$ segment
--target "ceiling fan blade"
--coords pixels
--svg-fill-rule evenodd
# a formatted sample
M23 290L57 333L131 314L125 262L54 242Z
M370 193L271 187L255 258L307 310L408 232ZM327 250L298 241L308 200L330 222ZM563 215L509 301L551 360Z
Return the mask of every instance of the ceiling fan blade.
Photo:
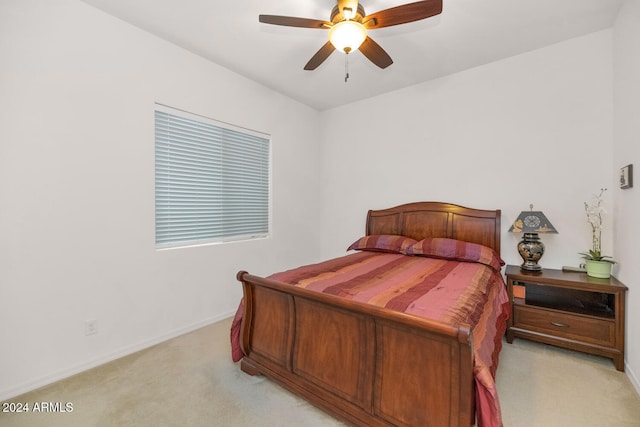
M381 46L377 44L374 40L369 37L368 36L359 48L360 51L372 62L379 67L383 69L391 65L394 62L391 58Z
M283 16L273 15L264 15L260 14L259 17L259 22L264 23L275 25L288 26L293 27L312 28L325 29L330 28L333 24L327 21L303 18Z
M326 60L335 49L335 48L331 42L327 42L317 53L311 58L305 66L304 69L309 71L314 70Z
M367 29L376 29L416 21L440 14L442 11L442 0L427 0L407 4L387 9L366 16L363 23Z

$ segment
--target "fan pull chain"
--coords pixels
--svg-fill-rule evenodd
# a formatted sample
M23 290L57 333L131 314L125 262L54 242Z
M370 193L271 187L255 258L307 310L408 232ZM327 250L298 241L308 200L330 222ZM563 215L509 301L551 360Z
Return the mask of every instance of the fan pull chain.
M347 52L345 55L345 82L346 84L349 77L348 66L348 58L349 56Z

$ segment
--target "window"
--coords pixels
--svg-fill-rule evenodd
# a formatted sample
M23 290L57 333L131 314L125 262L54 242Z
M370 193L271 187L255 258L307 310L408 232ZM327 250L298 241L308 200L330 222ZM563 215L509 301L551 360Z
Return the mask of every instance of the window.
M164 106L156 105L155 118L155 186L156 246L179 245L254 238L268 236L269 228L270 182L270 141L267 135L218 122Z

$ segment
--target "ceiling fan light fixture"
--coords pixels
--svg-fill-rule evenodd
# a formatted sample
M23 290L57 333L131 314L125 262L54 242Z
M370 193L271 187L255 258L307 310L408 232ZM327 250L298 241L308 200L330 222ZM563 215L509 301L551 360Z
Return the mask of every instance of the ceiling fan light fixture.
M367 30L360 22L347 20L336 24L329 30L329 40L337 50L347 53L357 50L367 37Z

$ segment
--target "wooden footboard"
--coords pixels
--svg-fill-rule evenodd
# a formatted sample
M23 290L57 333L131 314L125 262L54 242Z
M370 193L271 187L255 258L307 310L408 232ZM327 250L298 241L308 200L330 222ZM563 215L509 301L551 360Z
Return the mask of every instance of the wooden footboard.
M241 345L245 355L240 367L249 374L262 374L335 416L353 424L363 426L471 426L474 420L473 351L469 327L453 327L417 317L327 295L240 272L237 276L244 286L245 308L241 336Z

